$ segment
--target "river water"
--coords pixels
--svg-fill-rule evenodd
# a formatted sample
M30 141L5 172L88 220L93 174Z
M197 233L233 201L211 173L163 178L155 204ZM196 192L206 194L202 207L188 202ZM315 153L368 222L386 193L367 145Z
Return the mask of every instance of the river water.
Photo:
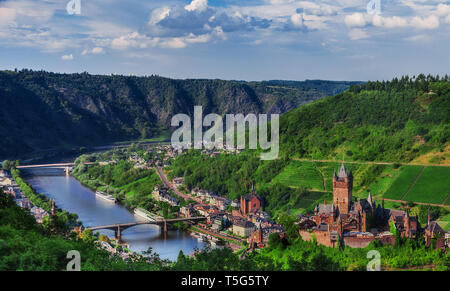
M39 193L45 194L46 196L55 200L57 206L69 212L78 214L79 218L85 227L97 226L140 221L144 221L143 219L135 215L122 206L104 200L96 197L95 192L84 186L72 176L66 177L62 169L30 169L21 171L24 173L24 179ZM160 230L159 226L151 225L139 225L127 229L122 232L122 242L129 244L131 250L138 252L146 251L151 247L153 252L158 253L162 259L176 260L180 249L186 254L190 253L196 248L202 249L205 244L190 236L188 232L179 230L169 230L165 238ZM103 230L99 232L113 238L115 231Z

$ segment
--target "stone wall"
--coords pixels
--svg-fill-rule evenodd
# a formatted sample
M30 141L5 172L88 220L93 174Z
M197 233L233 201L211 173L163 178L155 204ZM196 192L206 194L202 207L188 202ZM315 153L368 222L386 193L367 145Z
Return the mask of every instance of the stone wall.
M300 230L299 233L303 240L308 241L312 241L315 237L317 241L317 243L326 246L331 247L335 247L339 244L335 241L332 241L330 237L330 232L326 231L320 231L314 230L316 231L311 232L304 230Z

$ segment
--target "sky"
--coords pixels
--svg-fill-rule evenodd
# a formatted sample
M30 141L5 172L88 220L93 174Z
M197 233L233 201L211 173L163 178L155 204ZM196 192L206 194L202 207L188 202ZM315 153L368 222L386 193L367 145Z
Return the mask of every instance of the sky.
M450 2L435 0L326 0L308 1L286 0L28 0L0 0L0 69L28 69L70 73L86 71L93 74L156 75L174 78L198 78L257 81L278 79L295 80L316 79L339 80L387 80L407 74L411 76L421 73L444 75L450 73Z

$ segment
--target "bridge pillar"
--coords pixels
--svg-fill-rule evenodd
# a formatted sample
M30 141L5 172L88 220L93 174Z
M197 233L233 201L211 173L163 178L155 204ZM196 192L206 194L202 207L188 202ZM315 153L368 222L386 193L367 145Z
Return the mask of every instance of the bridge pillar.
M115 238L116 238L118 243L122 242L121 241L121 229L119 224L117 227L117 230L115 230Z
M70 171L69 167L66 166L65 168L65 172L66 176L70 176Z

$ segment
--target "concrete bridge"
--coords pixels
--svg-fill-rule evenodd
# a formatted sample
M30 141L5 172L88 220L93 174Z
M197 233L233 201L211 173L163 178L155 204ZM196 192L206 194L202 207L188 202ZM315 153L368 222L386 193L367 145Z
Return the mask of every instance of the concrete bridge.
M164 233L167 233L167 224L178 222L187 221L194 223L195 222L204 220L208 219L205 217L192 217L188 218L165 219L159 219L154 221L138 222L127 223L108 225L92 227L85 228L94 231L104 229L113 230L115 233L115 237L119 242L121 239L121 235L122 231L134 226L148 224L158 225L162 228Z
M66 175L70 175L70 173L73 169L74 163L55 163L51 164L46 164L26 165L18 166L15 168L20 169L24 169L43 168L49 168L60 169L64 169ZM86 162L83 164L88 165L95 164L92 162Z

